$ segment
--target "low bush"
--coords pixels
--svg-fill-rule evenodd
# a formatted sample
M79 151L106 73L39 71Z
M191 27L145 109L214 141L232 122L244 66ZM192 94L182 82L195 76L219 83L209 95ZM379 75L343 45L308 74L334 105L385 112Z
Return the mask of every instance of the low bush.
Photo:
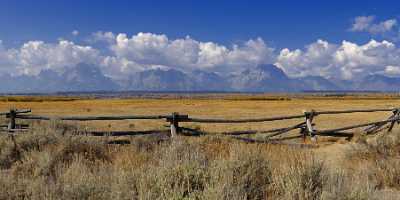
M274 192L285 199L296 199L303 200L320 199L322 193L326 183L327 179L327 173L323 163L315 158L311 153L307 154L301 154L293 152L292 156L288 156L286 162L284 162L276 168L273 174Z

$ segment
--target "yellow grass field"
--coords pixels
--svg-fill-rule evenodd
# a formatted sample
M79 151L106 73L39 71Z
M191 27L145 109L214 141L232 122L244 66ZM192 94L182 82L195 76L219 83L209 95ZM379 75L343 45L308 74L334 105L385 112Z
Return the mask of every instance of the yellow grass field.
M296 115L300 114L304 111L314 109L318 111L329 110L384 108L400 107L400 99L394 98L382 98L381 96L344 98L334 97L314 97L288 98L284 96L278 98L259 96L242 96L238 97L230 96L225 97L208 99L202 98L177 98L145 99L141 98L111 99L90 99L68 98L57 98L43 97L39 98L23 97L18 100L13 99L6 101L0 101L0 111L5 111L11 108L23 109L28 108L32 109L32 114L36 115L55 116L83 116L126 115L165 115L174 112L178 112L181 114L187 114L191 117L206 118L239 119L269 117L287 115ZM390 116L391 112L377 112L375 113L361 113L319 116L315 119L316 129L336 128L359 123L381 120L385 119ZM137 130L166 129L167 122L160 120L127 120L123 121L102 121L80 122L81 125L91 130L103 130L107 131L116 130ZM204 131L215 132L243 130L265 130L293 125L303 119L290 120L260 123L226 124L201 124L183 123L182 126L194 127L199 128Z
M323 137L311 145L278 145L266 143L248 143L223 136L207 135L200 137L180 137L166 138L161 135L152 135L127 137L95 137L84 135L77 135L72 131L64 133L63 124L32 123L36 127L25 133L17 134L13 137L0 133L0 199L375 199L400 199L400 176L399 159L400 135L398 126L393 132L373 135L358 136L348 141ZM56 97L0 97L0 111L6 111L12 108L22 109L31 108L34 115L55 116L99 116L122 115L163 115L177 112L200 118L242 119L301 114L305 110L314 109L318 111L400 107L400 101L397 97L377 96L324 97L306 96L296 97L290 96L232 96L137 98L119 98L107 99ZM114 131L123 130L167 130L167 122L160 120L127 120L113 121L67 122L92 130ZM383 120L390 116L391 112L376 112L317 116L315 121L317 129L335 128L367 122ZM293 125L304 119L260 123L218 124L181 123L182 126L199 128L209 132L221 132L237 130L265 130ZM109 142L129 139L129 144L121 145Z

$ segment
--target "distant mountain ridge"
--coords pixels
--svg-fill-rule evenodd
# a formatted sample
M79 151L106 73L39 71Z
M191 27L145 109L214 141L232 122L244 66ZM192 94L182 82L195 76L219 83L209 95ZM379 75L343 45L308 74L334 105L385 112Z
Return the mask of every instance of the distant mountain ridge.
M57 92L66 92L79 91L83 92L92 91L187 91L228 91L251 92L281 92L324 91L330 91L351 90L355 91L359 90L378 91L400 91L400 78L396 77L389 77L382 75L371 75L355 80L331 80L318 76L310 76L299 78L291 78L286 75L283 70L271 64L262 65L242 71L241 73L222 76L216 73L197 70L187 73L173 69L152 69L135 73L131 75L127 81L119 82L104 75L97 66L85 64L79 64L76 66L68 69L61 74L52 70L43 70L36 76L25 76L27 75L16 76L4 75L0 76L2 83L0 86L0 92L5 93Z
M282 70L275 66L270 64L271 65L260 65L253 69L248 69L237 75L229 77L229 81L233 89L236 91L267 92L293 92L299 90L295 86L292 79L289 78Z
M3 83L0 87L0 92L13 92L17 93L32 92L60 92L83 91L81 92L90 91L106 91L119 90L120 86L102 73L98 67L92 65L80 64L75 67L67 69L66 71L60 74L52 70L43 70L36 76L27 76L25 75L14 77L8 75L4 75L0 77L3 81Z

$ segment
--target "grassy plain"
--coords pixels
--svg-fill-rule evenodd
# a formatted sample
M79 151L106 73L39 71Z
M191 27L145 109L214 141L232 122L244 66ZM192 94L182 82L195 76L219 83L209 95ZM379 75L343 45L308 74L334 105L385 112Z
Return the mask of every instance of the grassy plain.
M63 131L64 122L38 123L27 133L10 137L5 134L0 134L0 199L255 199L400 199L400 193L400 135L398 127L391 133L382 133L370 136L361 136L351 141L326 145L313 149L306 149L282 145L258 144L249 144L223 137L177 137L173 139L161 140L157 137L145 136L132 137L129 145L108 145L109 138L95 138L70 134ZM0 110L4 111L11 108L31 108L35 115L62 116L82 116L146 114L152 115L178 112L197 117L210 117L231 119L276 116L301 113L308 109L327 110L386 108L400 106L400 101L397 97L379 96L346 97L230 96L221 97L171 98L86 99L78 98L61 100L42 97L31 100L21 97L0 100ZM317 118L317 127L330 128L363 122L386 119L390 113L359 113L344 115L335 115ZM126 121L116 122L84 122L78 125L98 130L132 130L163 129L166 122L158 121ZM231 130L266 129L294 124L294 121L226 125L200 124L202 125L189 124L185 126L198 126L202 130L214 132Z
M343 97L312 97L308 96L298 97L276 96L235 96L234 95L211 98L157 98L145 99L141 98L111 99L93 99L36 97L33 101L31 97L21 97L17 100L13 99L9 100L0 101L0 111L5 111L11 108L17 108L19 109L28 108L32 109L32 114L50 116L92 116L115 115L164 115L176 112L194 117L233 119L260 118L287 115L296 115L300 114L304 111L314 109L319 111L324 110L335 110L381 108L390 108L400 106L400 101L397 97L377 96ZM378 112L374 113L360 113L339 115L319 116L314 120L318 129L331 128L345 126L353 124L386 119L390 114L389 112ZM84 122L80 124L86 126L90 129L101 130L136 130L165 129L166 122L159 120L127 120L125 121L104 121ZM214 132L241 130L265 130L293 125L301 119L296 120L290 120L260 123L232 124L195 124L187 123L186 126L195 127L205 131Z

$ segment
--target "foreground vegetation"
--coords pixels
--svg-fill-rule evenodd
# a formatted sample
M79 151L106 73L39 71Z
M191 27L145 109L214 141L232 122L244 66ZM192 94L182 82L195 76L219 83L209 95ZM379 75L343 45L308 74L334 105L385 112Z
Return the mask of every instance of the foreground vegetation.
M219 137L178 137L173 140L160 136L131 138L131 145L109 145L110 138L97 138L75 135L66 131L65 124L53 123L47 126L37 126L29 133L12 138L4 134L0 136L0 199L300 199L400 199L400 179L400 136L397 132L369 139L361 138L349 145L350 150L342 161L338 160L333 164L328 162L314 149L302 149L284 146L247 144Z

